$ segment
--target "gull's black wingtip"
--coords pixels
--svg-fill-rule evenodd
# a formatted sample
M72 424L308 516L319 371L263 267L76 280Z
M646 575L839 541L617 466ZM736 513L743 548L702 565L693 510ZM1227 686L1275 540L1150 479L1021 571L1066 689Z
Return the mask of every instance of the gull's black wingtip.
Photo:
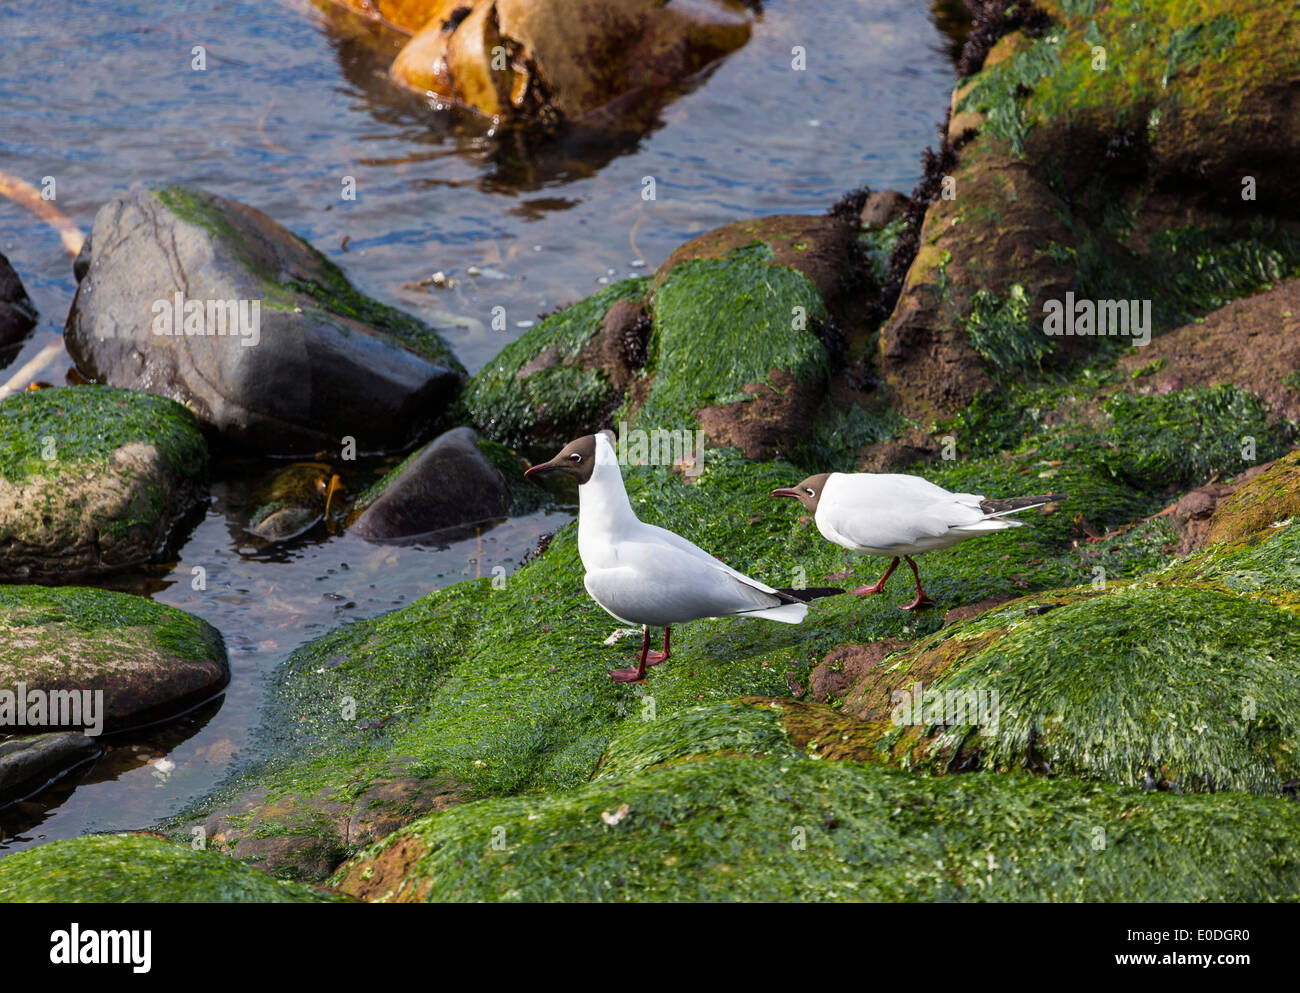
M778 589L777 593L791 598L800 602L807 602L818 599L842 594L846 591L840 588L830 587L819 587L802 589L784 588Z

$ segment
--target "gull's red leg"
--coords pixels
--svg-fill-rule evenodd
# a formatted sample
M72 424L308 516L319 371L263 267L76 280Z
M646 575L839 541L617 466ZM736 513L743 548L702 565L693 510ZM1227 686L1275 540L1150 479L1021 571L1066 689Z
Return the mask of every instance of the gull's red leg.
M886 583L899 563L899 557L894 557L888 568L878 581L874 585L860 587L851 591L854 595L861 596L873 595L882 592Z
M918 570L915 563L910 556L904 556L914 575L916 586L917 596L911 603L901 606L900 609L905 610L911 610L935 606L935 602L925 594L921 587Z
M608 673L614 681L625 682L631 682L643 680L646 675L647 657L649 649L649 630L648 625L643 625L643 638L640 653L639 663L638 667L619 670L612 670Z
M650 651L647 656L647 666L654 666L666 661L671 657L670 652L669 641L670 627L665 626L664 631L663 652L654 651Z

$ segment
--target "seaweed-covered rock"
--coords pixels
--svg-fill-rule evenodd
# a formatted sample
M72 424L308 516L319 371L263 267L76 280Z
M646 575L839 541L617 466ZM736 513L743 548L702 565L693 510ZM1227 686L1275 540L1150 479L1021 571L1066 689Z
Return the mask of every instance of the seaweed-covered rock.
M324 519L331 478L336 474L328 463L303 462L278 470L268 482L253 493L249 501L251 508L246 528L253 534L267 541L286 541L309 531Z
M978 34L997 37L990 17L1021 28L992 46L981 70L958 86L944 146L932 158L918 196L928 206L908 272L897 274L900 299L881 331L882 370L905 414L923 423L958 410L994 381L1011 381L1094 351L1128 346L1144 337L1131 334L1047 336L1045 303L1066 300L1149 304L1146 332L1158 334L1296 272L1300 264L1300 214L1286 190L1286 164L1300 154L1292 116L1300 85L1297 27L1264 0L1216 0L1202 4L1117 2L1100 6L1068 0L1042 0L1040 16L1025 16L1027 4L985 5Z
M1295 624L1294 605L1300 586L1300 525L1271 530L1248 564L1196 557L1136 584L1085 588L1023 598L948 627L863 671L844 694L843 712L862 721L879 754L908 767L941 772L980 768L1021 769L1189 791L1220 790L1277 793L1300 776L1300 628Z
M754 18L749 10L736 0L700 0L693 2L650 0L432 0L422 5L388 4L383 16L416 33L392 64L391 75L399 84L423 94L432 93L489 115L533 119L559 116L576 119L627 93L677 85L748 40Z
M364 494L357 503L364 508L350 526L350 532L371 540L412 538L453 527L485 522L506 516L511 506L510 486L500 470L478 447L478 435L471 429L461 427L442 434L385 476L371 494Z
M225 844L316 880L325 864L355 853L355 841L336 826L344 815L329 809L390 778L394 761L434 797L459 788L476 797L573 790L586 782L619 733L700 705L741 697L801 695L810 684L811 669L835 647L852 641L916 638L939 628L940 614L912 618L896 608L907 599L906 583L877 598L836 597L818 601L803 624L795 626L749 621L700 621L674 630L672 661L655 669L645 687L625 687L607 678L635 647L629 639L605 643L615 625L586 595L573 526L556 533L543 553L501 583L487 579L455 584L394 613L345 626L297 650L277 673L259 746L264 759L175 823L178 838L216 813L241 812L247 797L260 797L257 817L225 816L221 830ZM826 542L807 521L796 520L766 494L807 473L783 463L752 463L731 452L710 453L699 476L687 482L665 466L627 468L629 496L644 519L673 529L771 585L866 583L877 578L878 564ZM927 588L945 607L1081 582L1091 576L1091 565L1075 548L1074 515L1080 507L1107 524L1129 521L1148 506L1105 476L1080 467L1051 484L1078 496L1028 527L963 544L926 560ZM968 491L1022 482L1020 467L993 459L944 467L953 475L935 479Z
M93 733L121 731L174 717L214 697L230 680L229 666L221 634L205 622L178 609L128 594L71 586L51 587L0 585L0 730L90 729Z
M620 761L587 785L559 795L483 800L424 817L371 848L343 867L332 882L349 895L380 901L898 900L1199 900L1284 899L1294 893L1300 873L1292 848L1300 834L1300 810L1288 800L1233 796L1174 797L1099 784L991 775L929 779L860 763L826 761L791 747L772 710L745 716L725 704L638 725L609 751Z
M624 394L635 375L625 342L639 346L642 365L649 324L642 302L649 281L645 277L618 282L543 320L510 344L469 381L461 399L468 417L486 436L512 447L532 446L553 451L573 438L600 429Z
M660 268L651 283L639 278L618 283L543 321L507 348L471 381L464 397L469 418L488 435L508 444L552 447L613 422L651 431L702 432L716 444L738 447L753 459L793 452L813 436L815 416L831 408L866 417L859 405L867 399L861 385L835 374L862 358L870 338L872 307L878 296L868 245L857 242L855 223L836 217L777 215L720 227L679 247Z
M93 738L78 732L49 732L40 734L13 737L0 741L0 806L32 794L76 768L96 758L102 751L102 746ZM14 729L0 727L0 734Z
M197 850L142 834L96 835L62 840L12 854L0 861L0 901L7 903L278 903L338 901L340 897L295 882L279 880L218 853Z
M183 518L199 499L206 484L208 451L195 417L172 400L130 391L103 387L59 387L18 393L0 402L0 580L64 578L107 572L150 560L170 542Z
M95 380L169 396L188 405L204 423L234 442L270 454L307 454L340 447L345 437L354 438L358 453L402 450L426 431L458 391L462 369L434 331L416 319L361 295L324 255L253 208L196 190L173 186L160 191L131 194L109 201L95 217L90 266L80 283L66 326L67 347L83 374Z
M1300 452L1292 452L1234 488L1228 497L1216 505L1204 540L1205 544L1237 542L1254 535L1267 534L1269 530L1300 516Z
M6 257L0 252L0 368L4 368L17 352L16 346L37 323L38 315L19 278Z

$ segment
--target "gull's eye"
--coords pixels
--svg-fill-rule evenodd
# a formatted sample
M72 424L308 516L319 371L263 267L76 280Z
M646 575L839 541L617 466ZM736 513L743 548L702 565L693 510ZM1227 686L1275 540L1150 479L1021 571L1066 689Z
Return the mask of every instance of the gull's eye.
M575 464L580 464L582 461L582 456L578 453L573 453L569 455L569 460Z
M815 496L814 490L810 488L805 488L805 492L810 496Z

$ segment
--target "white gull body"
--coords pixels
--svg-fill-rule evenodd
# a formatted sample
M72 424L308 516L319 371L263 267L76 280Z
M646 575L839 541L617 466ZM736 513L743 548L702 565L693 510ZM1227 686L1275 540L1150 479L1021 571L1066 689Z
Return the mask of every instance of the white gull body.
M901 474L831 473L824 484L814 519L819 531L827 540L857 552L886 557L905 556L948 547L966 539L1025 524L981 510L984 495L953 493L918 476Z
M596 434L596 463L590 479L579 487L578 547L585 570L584 584L589 594L605 611L624 623L664 627L701 618L739 615L789 623L801 623L807 612L807 604L786 602L774 589L740 573L677 534L639 520L628 501L615 451L606 434Z

